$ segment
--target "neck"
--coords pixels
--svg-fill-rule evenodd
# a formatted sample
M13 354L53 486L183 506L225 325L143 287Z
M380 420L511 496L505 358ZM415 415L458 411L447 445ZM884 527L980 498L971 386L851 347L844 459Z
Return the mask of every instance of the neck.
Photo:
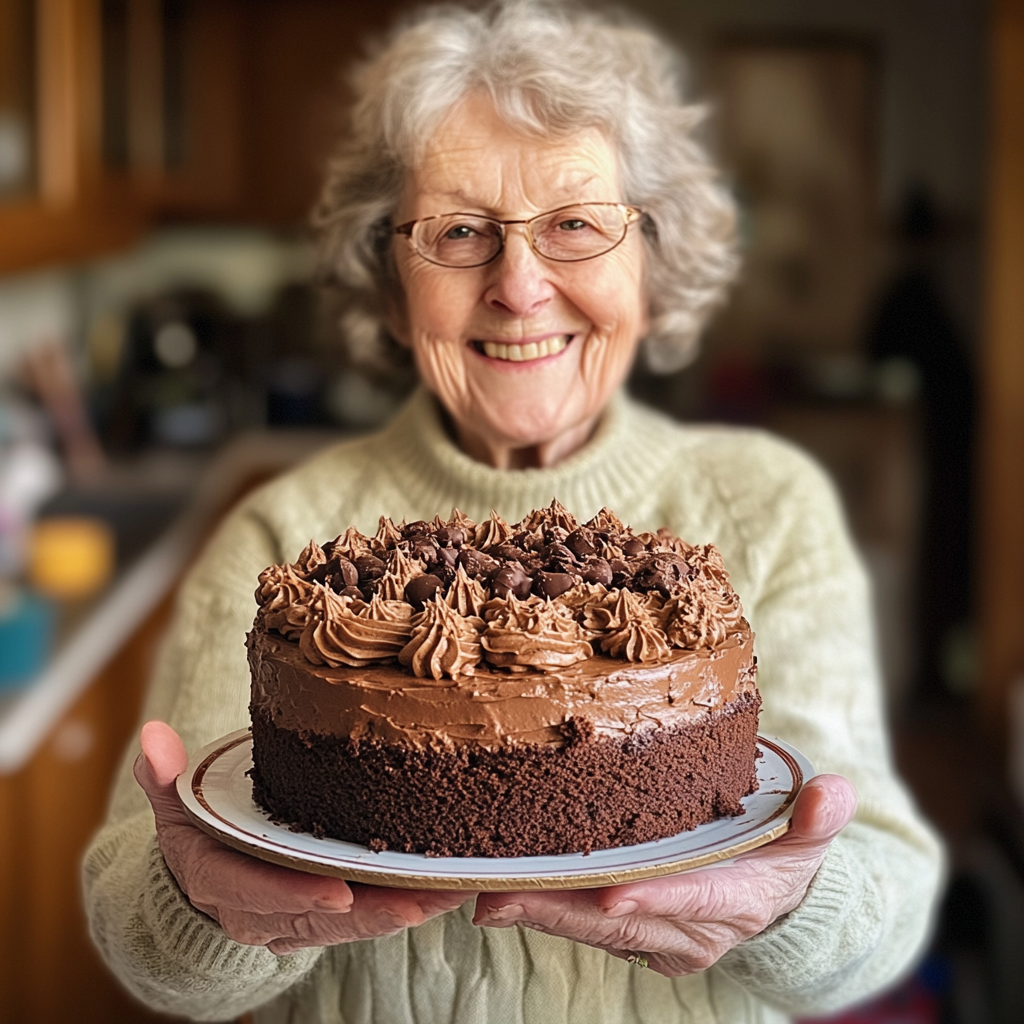
M539 443L523 446L492 438L473 432L454 422L445 411L444 418L450 434L465 454L477 461L497 469L549 468L564 460L585 445L592 435L600 418L598 414L548 440Z

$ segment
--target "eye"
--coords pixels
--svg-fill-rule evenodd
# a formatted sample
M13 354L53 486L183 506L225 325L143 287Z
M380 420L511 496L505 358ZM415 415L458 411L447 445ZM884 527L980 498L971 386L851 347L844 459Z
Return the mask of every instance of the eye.
M573 218L559 222L558 225L559 230L570 231L579 231L584 229L588 226L586 222L577 218Z
M448 240L465 240L477 234L471 226L464 224L458 224L449 228L442 237Z

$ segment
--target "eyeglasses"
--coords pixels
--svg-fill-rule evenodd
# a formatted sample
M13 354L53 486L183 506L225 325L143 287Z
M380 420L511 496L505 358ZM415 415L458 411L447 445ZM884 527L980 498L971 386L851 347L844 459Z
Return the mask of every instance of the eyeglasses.
M428 261L444 267L467 268L482 266L492 261L504 250L507 225L523 225L532 250L546 259L563 262L588 260L607 253L619 245L626 236L629 226L643 216L643 210L626 204L596 202L570 205L523 220L502 220L474 214L456 213L432 216L408 222L396 227L394 232L407 238L412 250Z

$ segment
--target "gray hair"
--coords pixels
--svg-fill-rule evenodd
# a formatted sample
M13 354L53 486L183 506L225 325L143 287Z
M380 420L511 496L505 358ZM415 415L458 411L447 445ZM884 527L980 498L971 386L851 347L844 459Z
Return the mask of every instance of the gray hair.
M735 206L693 132L705 110L682 100L682 59L649 31L621 15L602 14L547 0L498 0L479 10L447 5L426 8L401 25L371 59L357 70L350 129L333 159L314 217L324 275L342 292L344 331L354 360L372 361L386 339L384 316L402 300L392 254L392 213L397 207L406 174L445 115L469 92L485 90L508 125L539 138L563 135L597 126L617 145L626 201L645 210L642 231L647 250L647 285L651 325L643 346L651 370L668 373L692 361L703 325L737 271Z

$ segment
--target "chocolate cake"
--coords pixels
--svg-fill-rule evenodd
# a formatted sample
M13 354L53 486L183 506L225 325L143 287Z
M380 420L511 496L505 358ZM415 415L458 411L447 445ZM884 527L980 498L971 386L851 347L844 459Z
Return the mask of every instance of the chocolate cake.
M353 528L322 547L311 541L295 563L272 566L260 575L257 618L247 640L252 677L253 795L275 819L301 830L368 846L440 856L511 856L585 852L664 838L741 810L740 799L754 790L758 707L752 634L715 546L693 547L666 532L636 533L607 510L581 525L557 501L511 527L495 514L479 525L455 510L450 519L395 524L382 516L376 537L368 538Z

